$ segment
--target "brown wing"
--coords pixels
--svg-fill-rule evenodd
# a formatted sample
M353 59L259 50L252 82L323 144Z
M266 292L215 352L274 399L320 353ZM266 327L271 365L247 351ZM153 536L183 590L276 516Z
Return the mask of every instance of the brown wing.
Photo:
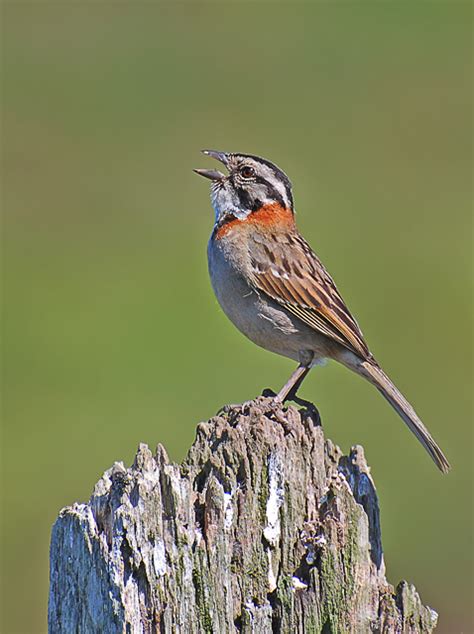
M275 235L270 247L269 242L257 234L253 236L252 263L254 275L254 284L257 290L264 293L282 305L306 324L365 359L371 356L360 329L341 297L332 279L305 240L297 233Z

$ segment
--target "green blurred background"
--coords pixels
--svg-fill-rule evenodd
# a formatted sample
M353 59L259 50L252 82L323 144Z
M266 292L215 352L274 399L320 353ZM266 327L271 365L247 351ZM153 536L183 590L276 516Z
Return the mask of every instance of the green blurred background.
M280 388L294 364L255 347L235 330L218 308L207 278L206 243L213 222L207 183L192 173L192 168L213 166L198 150L203 147L257 153L277 162L292 177L300 228L331 271L377 357L414 404L449 457L454 470L444 478L376 390L335 364L313 371L300 392L319 405L327 435L347 450L351 444L363 443L380 495L386 564L391 582L406 578L415 583L424 601L440 612L439 632L473 632L471 617L472 555L471 158L472 125L471 2L273 4L269 3L3 2L3 205L5 220L5 345L2 502L2 633L44 632L46 628L49 534L61 506L88 499L96 479L117 459L130 465L138 442L164 443L173 459L181 460L192 442L197 422L212 416L222 404L252 398L265 387Z

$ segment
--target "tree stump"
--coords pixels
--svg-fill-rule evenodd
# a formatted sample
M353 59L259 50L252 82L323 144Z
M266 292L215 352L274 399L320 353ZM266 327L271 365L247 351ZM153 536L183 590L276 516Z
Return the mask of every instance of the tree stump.
M270 398L260 397L241 406L229 406L207 422L198 425L196 439L182 465L172 464L160 444L154 456L146 445L140 445L132 468L116 462L99 480L88 504L75 504L62 510L52 530L50 559L49 633L55 633L255 633L422 633L434 631L438 615L431 608L423 606L414 587L402 581L395 590L385 579L378 503L374 484L361 447L355 446L347 457L324 435L316 410L281 406Z

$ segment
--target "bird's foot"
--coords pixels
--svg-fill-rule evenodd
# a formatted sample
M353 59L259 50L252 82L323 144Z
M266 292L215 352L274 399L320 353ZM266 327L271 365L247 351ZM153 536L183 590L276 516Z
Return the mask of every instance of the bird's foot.
M315 422L320 425L321 420L319 412L316 406L311 402L298 396L295 390L291 390L288 394L284 401L284 402L291 401L302 407L306 408ZM274 391L269 388L267 388L262 391L262 396L276 399L277 395Z

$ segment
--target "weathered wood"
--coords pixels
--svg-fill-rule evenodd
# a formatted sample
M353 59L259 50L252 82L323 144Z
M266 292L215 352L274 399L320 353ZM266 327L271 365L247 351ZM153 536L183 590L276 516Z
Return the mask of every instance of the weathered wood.
M62 510L52 531L49 613L50 633L102 633L143 632L190 633L355 632L432 632L436 624L437 613L422 604L414 587L403 581L395 590L385 579L377 496L361 447L354 447L347 457L325 437L315 412L281 407L269 398L261 397L243 406L230 408L198 427L195 441L182 465L170 463L161 444L154 455L142 444L130 469L117 462L99 481L88 504L75 504Z

